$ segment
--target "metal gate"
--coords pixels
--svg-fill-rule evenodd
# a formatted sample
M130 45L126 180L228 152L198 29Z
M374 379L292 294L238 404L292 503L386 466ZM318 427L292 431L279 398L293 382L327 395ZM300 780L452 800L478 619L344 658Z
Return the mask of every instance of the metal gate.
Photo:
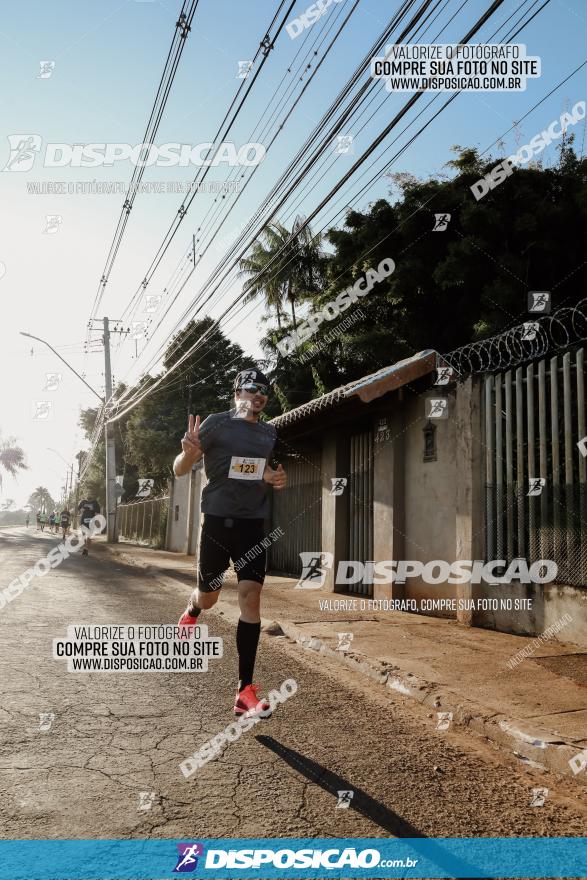
M350 436L349 512L349 560L364 562L373 560L373 483L374 479L373 458L373 431L368 430ZM368 596L373 596L373 584L360 582L348 586L350 592Z
M485 529L487 560L525 558L529 564L539 559L554 560L558 566L557 582L577 586L587 586L587 446L585 408L584 349L572 352L500 374L484 376L484 388L486 484Z
M169 496L160 496L160 497L118 505L116 514L117 518L117 531L120 539L139 543L143 543L153 547L160 548L165 546L165 535L169 504Z
M274 492L272 502L272 529L280 527L284 533L271 547L269 554L269 569L291 577L299 577L302 571L300 552L320 552L322 543L322 494L321 451L309 451L288 457L284 465L288 476L288 485L287 492Z

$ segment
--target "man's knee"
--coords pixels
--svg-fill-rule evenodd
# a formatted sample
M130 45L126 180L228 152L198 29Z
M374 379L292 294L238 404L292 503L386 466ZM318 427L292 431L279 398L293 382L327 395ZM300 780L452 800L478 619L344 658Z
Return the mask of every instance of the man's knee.
M260 602L260 598L262 586L261 584L251 581L242 581L239 585L239 596L244 603L251 606L258 606Z
M192 600L193 604L202 609L208 609L215 605L219 597L219 591L209 592L204 592L197 589L196 590L193 595Z

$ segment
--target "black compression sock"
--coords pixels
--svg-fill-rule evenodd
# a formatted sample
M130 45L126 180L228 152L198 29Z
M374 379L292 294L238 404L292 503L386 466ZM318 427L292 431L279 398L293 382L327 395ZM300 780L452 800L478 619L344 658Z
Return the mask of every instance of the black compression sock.
M239 619L237 627L236 638L237 649L239 657L239 691L242 691L246 686L251 684L253 680L253 674L261 626L260 622L256 623L249 623Z
M190 604L187 610L189 615L193 617L198 617L201 613L202 609L196 606L192 606L190 602Z

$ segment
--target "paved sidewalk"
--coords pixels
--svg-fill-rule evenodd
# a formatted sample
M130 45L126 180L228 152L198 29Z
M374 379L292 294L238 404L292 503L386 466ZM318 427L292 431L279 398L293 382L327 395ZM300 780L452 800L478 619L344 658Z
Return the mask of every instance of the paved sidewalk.
M536 647L535 653L510 670L507 661L532 642L531 638L464 626L455 621L409 613L350 610L343 603L354 597L317 591L295 590L293 579L271 576L266 579L263 602L263 628L279 626L285 635L305 650L324 653L389 688L425 704L436 712L452 712L452 721L481 734L526 763L558 772L587 786L587 768L575 775L568 761L587 747L587 685L573 670L586 669L586 649L552 640ZM98 551L116 555L125 563L141 566L177 582L179 615L194 583L194 558L126 543L108 546L100 539L94 543ZM239 618L235 577L227 577L220 601L213 611L233 623ZM340 650L338 633L353 633L349 651ZM553 665L566 669L567 675L554 671ZM547 658L569 658L564 661L551 661ZM329 610L319 603L331 602Z

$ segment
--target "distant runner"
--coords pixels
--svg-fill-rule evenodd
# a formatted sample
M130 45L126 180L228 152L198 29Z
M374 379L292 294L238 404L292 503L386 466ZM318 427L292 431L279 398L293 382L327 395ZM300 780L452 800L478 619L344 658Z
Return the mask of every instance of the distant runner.
M65 538L69 532L71 517L69 510L63 509L60 515L60 524L62 531L63 538Z
M237 574L240 615L235 635L239 660L239 682L234 705L234 715L249 717L267 713L270 705L258 695L259 687L253 684L253 674L260 633L260 598L266 570L266 552L263 547L249 562L244 557L264 539L264 519L269 513L267 484L278 490L286 486L286 475L281 464L275 471L268 465L277 437L276 428L258 419L268 400L269 382L259 370L251 369L240 372L235 379L235 408L229 411L208 416L200 426L199 416L189 415L188 429L181 442L182 451L174 460L174 472L177 477L189 473L193 465L203 457L208 484L203 488L201 509L204 516L199 546L197 584L186 610L179 621L179 626L195 626L202 611L211 608L218 600L224 574L231 560L240 564Z
M47 521L47 515L43 512L41 512L40 517L40 528L43 533L45 526L45 525Z
M27 515L26 513L25 522L27 529L28 529L30 521L30 517L28 513Z
M41 516L39 511L37 511L36 516L36 525L38 531L41 527Z
M96 499L83 499L78 506L78 510L80 513L80 526L85 526L88 530L93 517L100 513L100 506ZM90 541L90 537L87 533L85 540L85 544L81 554L87 557Z

